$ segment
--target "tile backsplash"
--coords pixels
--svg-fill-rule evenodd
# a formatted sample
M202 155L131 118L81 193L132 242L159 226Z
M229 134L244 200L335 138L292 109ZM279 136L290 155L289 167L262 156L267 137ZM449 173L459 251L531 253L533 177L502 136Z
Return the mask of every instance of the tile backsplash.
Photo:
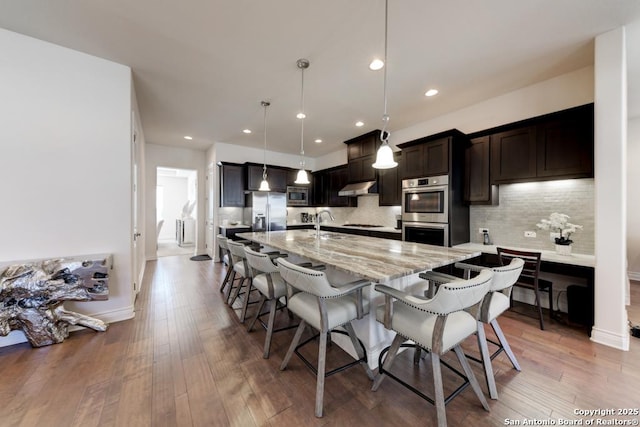
M323 216L323 223L330 225L341 225L349 223L354 224L366 224L381 225L387 227L396 227L396 216L401 214L401 210L400 206L378 206L379 200L379 195L358 196L358 207L354 208L328 208L336 220L327 222L328 218ZM313 214L322 210L324 208L313 208L288 208L287 223L290 225L302 223L300 213L305 212Z
M569 222L583 226L583 228L572 235L574 253L594 254L594 179L574 179L568 180L499 185L499 206L471 206L470 217L471 242L482 243L483 235L477 232L479 228L488 228L492 244L546 250L555 250L555 243L549 239L549 231L539 229L535 226L542 219L547 219L552 212L564 213L570 216ZM524 231L535 231L538 237L532 238L524 237Z

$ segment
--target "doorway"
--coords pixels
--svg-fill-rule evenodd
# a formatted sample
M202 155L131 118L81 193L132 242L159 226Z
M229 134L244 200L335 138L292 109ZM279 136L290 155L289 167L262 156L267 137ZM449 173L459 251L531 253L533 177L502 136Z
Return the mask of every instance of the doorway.
M194 255L197 247L197 170L181 169L166 167L157 167L156 191L157 257L184 255Z

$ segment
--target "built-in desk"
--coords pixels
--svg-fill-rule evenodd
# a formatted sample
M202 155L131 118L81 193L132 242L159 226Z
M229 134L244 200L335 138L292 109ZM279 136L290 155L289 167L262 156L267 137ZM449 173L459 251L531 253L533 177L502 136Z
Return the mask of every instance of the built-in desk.
M570 321L583 324L588 327L593 325L594 278L595 268L595 256L583 254L560 255L554 251L504 246L506 248L525 251L541 252L541 275L554 283L554 292L556 297L567 289L567 303L563 310L568 312ZM476 264L490 266L499 265L496 245L485 245L473 243L465 243L454 247L456 248L480 251L481 255L469 261ZM573 287L570 291L567 287L574 283L579 285L586 286L586 290ZM559 304L555 304L555 308L558 309ZM513 299L519 299L516 294Z

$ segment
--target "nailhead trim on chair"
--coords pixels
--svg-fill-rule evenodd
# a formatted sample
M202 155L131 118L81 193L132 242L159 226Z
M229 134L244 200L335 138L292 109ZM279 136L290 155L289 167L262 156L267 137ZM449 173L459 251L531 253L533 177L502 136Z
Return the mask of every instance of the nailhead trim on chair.
M444 288L455 292L458 290L467 289L475 287L480 286L492 280L491 278L489 279L472 285L460 287L448 287L445 285L443 285ZM442 313L427 310L417 305L411 304L410 302L403 300L397 300L397 301L416 309L420 311L440 316ZM447 314L461 311L465 310L456 310L449 312Z

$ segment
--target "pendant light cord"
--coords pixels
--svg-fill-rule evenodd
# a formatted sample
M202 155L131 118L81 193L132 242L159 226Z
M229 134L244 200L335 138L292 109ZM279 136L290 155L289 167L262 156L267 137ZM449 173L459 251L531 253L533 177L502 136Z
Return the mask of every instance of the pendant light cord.
M385 13L384 36L384 59L383 82L383 95L384 101L383 124L383 128L380 135L380 139L383 144L388 144L388 139L390 134L387 130L387 126L389 121L389 116L387 113L387 70L388 66L387 61L388 28L388 0L385 0Z
M303 144L304 138L304 120L306 116L304 112L304 68L301 68L301 102L300 100L301 109L300 111L302 115L301 120L301 163L304 167L304 142Z
M270 104L269 102L263 101L261 103L264 108L264 122L263 120L264 126L264 140L263 163L263 180L266 180L267 174L266 169L266 158L267 136L267 108Z

